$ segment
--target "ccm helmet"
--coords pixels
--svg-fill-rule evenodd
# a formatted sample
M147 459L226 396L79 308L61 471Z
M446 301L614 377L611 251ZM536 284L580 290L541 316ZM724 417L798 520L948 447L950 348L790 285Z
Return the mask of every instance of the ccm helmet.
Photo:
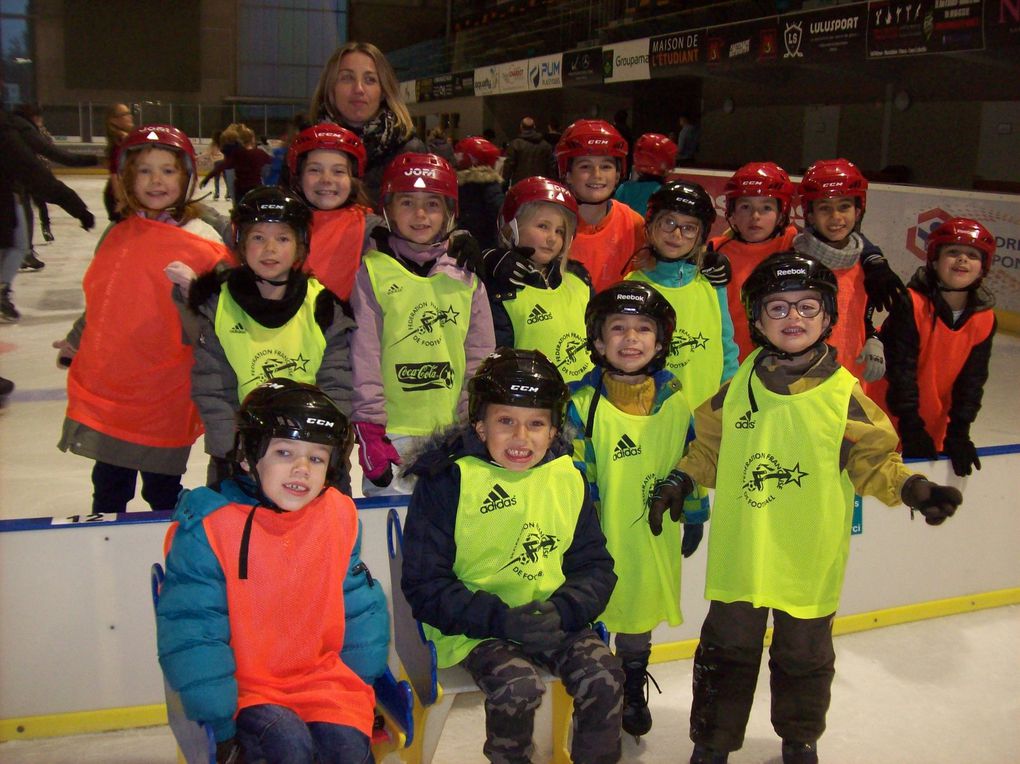
M394 193L423 192L437 194L446 198L453 218L459 213L458 202L458 187L456 173L452 166L443 158L435 154L403 153L394 158L385 169L381 186L381 193L384 199Z
M328 396L316 387L286 378L273 378L254 389L246 396L237 415L237 433L235 441L235 459L245 459L261 493L256 465L265 454L271 439L280 438L312 442L333 447L327 471L327 483L335 482L339 477L342 466L346 463L352 444L352 429L348 419Z
M942 247L948 244L957 244L970 246L975 248L981 253L982 261L982 276L987 275L991 265L996 249L995 238L982 224L975 220L961 217L954 217L944 222L930 233L927 240L926 254L929 267L933 267Z
M860 211L860 216L863 216L866 206L868 183L854 163L842 158L831 160L820 160L814 163L807 169L799 186L799 195L805 207L804 213L811 211L811 205L815 200L838 197L853 197Z
M647 133L640 136L635 143L634 147L633 158L634 167L639 174L663 177L675 164L678 149L677 144L664 135L655 133Z
M610 315L619 314L646 316L656 323L656 339L661 347L645 367L630 373L634 375L651 374L663 368L667 357L676 323L676 315L673 306L655 288L644 282L627 280L614 284L591 299L586 309L585 320L587 343L591 358L595 365L617 373L627 373L610 365L604 355L597 350L595 341L602 339L602 331L606 320Z
M830 269L815 258L790 250L773 254L757 266L748 277L741 288L741 296L753 340L763 347L773 347L756 325L766 296L787 291L814 290L820 292L823 308L831 321L820 337L819 343L827 338L836 324L838 318L836 277Z
M572 239L577 226L578 206L575 198L567 187L556 181L540 176L533 176L517 182L506 193L497 221L497 228L502 229L516 218L518 214L525 205L537 202L543 202L560 206L567 213L568 241Z
M457 142L454 149L457 160L457 167L462 170L478 165L494 167L500 155L500 151L498 147L486 139L478 136L471 136Z
M649 197L645 219L647 224L651 224L660 212L673 212L698 219L701 225L701 230L698 245L704 244L708 237L711 228L717 217L713 201L705 189L699 184L681 180L666 182Z
M292 184L299 188L299 168L305 155L314 150L327 150L340 152L346 154L351 162L353 175L360 178L363 174L367 159L366 149L358 136L351 131L333 123L322 123L302 130L291 143L287 156L287 162Z
M773 162L751 162L738 169L725 184L724 191L727 202L726 215L732 215L736 200L741 197L768 197L777 199L780 208L776 229L777 234L788 226L795 188L786 171Z
M555 148L558 171L561 178L565 177L570 168L571 160L585 156L610 156L616 159L619 167L619 173L621 180L626 176L627 164L628 144L616 128L606 121L598 120L581 119L570 124L563 133Z
M248 192L236 206L231 215L233 231L234 247L239 248L242 243L245 230L254 223L283 223L289 225L294 231L298 241L302 243L306 252L310 241L310 230L312 219L312 212L301 199L278 187L272 186L260 186Z
M188 177L188 181L183 198L185 201L191 198L197 181L195 150L189 138L184 132L173 126L156 124L137 128L127 135L119 147L114 168L115 173L122 176L125 165L125 159L129 153L148 147L155 147L170 151L182 156Z
M468 385L469 401L468 405L469 421L472 425L484 417L484 404L498 404L550 410L552 425L558 429L561 425L565 406L569 396L568 389L555 365L540 351L501 347L482 361Z

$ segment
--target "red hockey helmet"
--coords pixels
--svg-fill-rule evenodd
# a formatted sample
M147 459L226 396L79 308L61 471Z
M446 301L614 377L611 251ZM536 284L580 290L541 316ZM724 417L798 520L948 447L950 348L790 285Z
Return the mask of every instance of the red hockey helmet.
M353 174L357 177L362 177L367 160L366 149L358 136L351 131L333 123L322 123L302 130L292 142L287 155L287 162L293 184L298 182L298 166L302 157L313 150L330 150L346 154L352 163Z
M866 206L868 182L855 165L846 159L840 158L832 160L819 160L812 164L805 173L799 187L799 194L802 202L809 206L814 200L838 197L854 197L863 216Z
M534 202L543 202L561 206L568 213L571 232L576 230L576 224L578 213L578 207L575 197L565 186L556 181L539 176L533 176L522 180L513 185L507 192L497 220L497 227L501 229L515 218L524 205Z
M788 224L795 188L786 171L773 162L751 162L738 169L725 184L724 191L727 202L727 216L732 214L736 200L741 197L767 197L777 199L780 206L777 230L785 228Z
M633 161L635 169L640 174L662 177L674 166L678 149L677 144L664 135L655 133L647 133L640 136L635 143L634 148Z
M147 125L134 129L120 144L114 169L117 174L122 174L125 165L124 160L129 153L147 147L158 147L182 155L189 179L184 199L190 199L197 180L195 150L188 136L178 128L168 125Z
M455 152L457 159L458 169L466 169L472 166L479 165L494 167L500 155L500 151L498 147L484 138L476 136L471 136L458 141L455 146Z
M568 172L571 160L582 156L610 156L619 160L621 180L626 174L628 146L627 142L614 126L602 120L580 119L569 125L563 133L555 148L558 171L562 179Z
M436 154L404 153L394 158L385 169L381 186L381 193L384 198L395 193L405 193L422 192L438 194L447 198L454 217L459 213L458 198L458 188L456 172L446 160Z
M989 271L996 248L995 238L982 224L975 220L961 217L955 217L946 221L930 233L927 240L926 254L929 265L933 265L942 247L949 244L957 244L971 246L979 250L982 257L982 274L986 275Z

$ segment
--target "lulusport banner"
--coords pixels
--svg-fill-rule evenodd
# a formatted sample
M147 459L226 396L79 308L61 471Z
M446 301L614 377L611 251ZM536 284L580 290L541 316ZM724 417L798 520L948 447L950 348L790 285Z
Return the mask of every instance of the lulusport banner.
M1014 322L1020 320L1020 196L877 183L869 185L866 212L862 227L863 233L881 248L894 269L906 281L924 261L927 236L949 217L960 216L976 219L988 228L996 238L997 250L986 284L996 296L996 308L1011 315ZM676 168L670 175L702 184L713 198L718 216L711 235L719 235L726 229L724 183L732 174L725 172ZM800 227L804 224L800 207L794 209L793 222ZM797 176L791 176L795 183L801 179Z

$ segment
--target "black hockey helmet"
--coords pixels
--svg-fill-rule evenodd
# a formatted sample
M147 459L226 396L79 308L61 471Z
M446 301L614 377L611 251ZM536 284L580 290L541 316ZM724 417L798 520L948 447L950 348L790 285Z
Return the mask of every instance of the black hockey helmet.
M468 385L469 399L469 421L472 425L483 417L485 404L491 403L540 409L550 409L553 427L560 428L566 403L569 397L567 387L555 365L541 351L500 347L482 361Z
M699 184L682 180L667 181L649 197L645 219L647 224L652 224L659 212L668 211L697 218L702 225L698 245L704 244L717 215L712 199L705 189Z
M829 268L813 257L790 250L773 254L757 266L748 277L741 288L741 296L753 340L759 345L771 347L767 339L755 326L763 307L763 301L766 296L787 291L815 290L820 293L824 310L831 320L818 341L823 341L829 336L838 319L837 296L837 279Z
M667 357L676 323L676 315L673 306L655 288L645 282L628 280L616 283L593 297L586 308L585 319L587 342L592 361L595 365L617 373L625 373L608 364L602 353L596 349L595 341L602 338L603 326L607 317L614 314L643 315L655 321L657 328L657 341L661 347L650 362L642 369L632 374L651 374L663 368Z
M333 447L327 471L327 483L333 483L338 479L342 465L346 462L353 443L352 436L353 432L348 418L329 397L315 386L284 378L272 378L250 392L245 398L237 415L237 432L234 451L236 460L246 460L252 475L258 485L258 476L254 466L265 454L271 439L280 438L312 442Z
M242 198L233 211L231 217L233 228L233 241L235 249L239 249L246 228L256 223L284 223L292 227L306 254L309 245L312 214L307 205L298 197L278 187L272 186L261 186L250 191Z

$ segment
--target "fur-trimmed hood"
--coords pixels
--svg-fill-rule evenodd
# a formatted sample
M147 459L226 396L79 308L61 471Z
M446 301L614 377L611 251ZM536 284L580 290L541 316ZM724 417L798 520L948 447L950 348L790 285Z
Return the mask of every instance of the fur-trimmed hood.
M458 185L473 184L485 184L494 182L502 185L502 176L493 168L486 165L477 165L457 172Z

